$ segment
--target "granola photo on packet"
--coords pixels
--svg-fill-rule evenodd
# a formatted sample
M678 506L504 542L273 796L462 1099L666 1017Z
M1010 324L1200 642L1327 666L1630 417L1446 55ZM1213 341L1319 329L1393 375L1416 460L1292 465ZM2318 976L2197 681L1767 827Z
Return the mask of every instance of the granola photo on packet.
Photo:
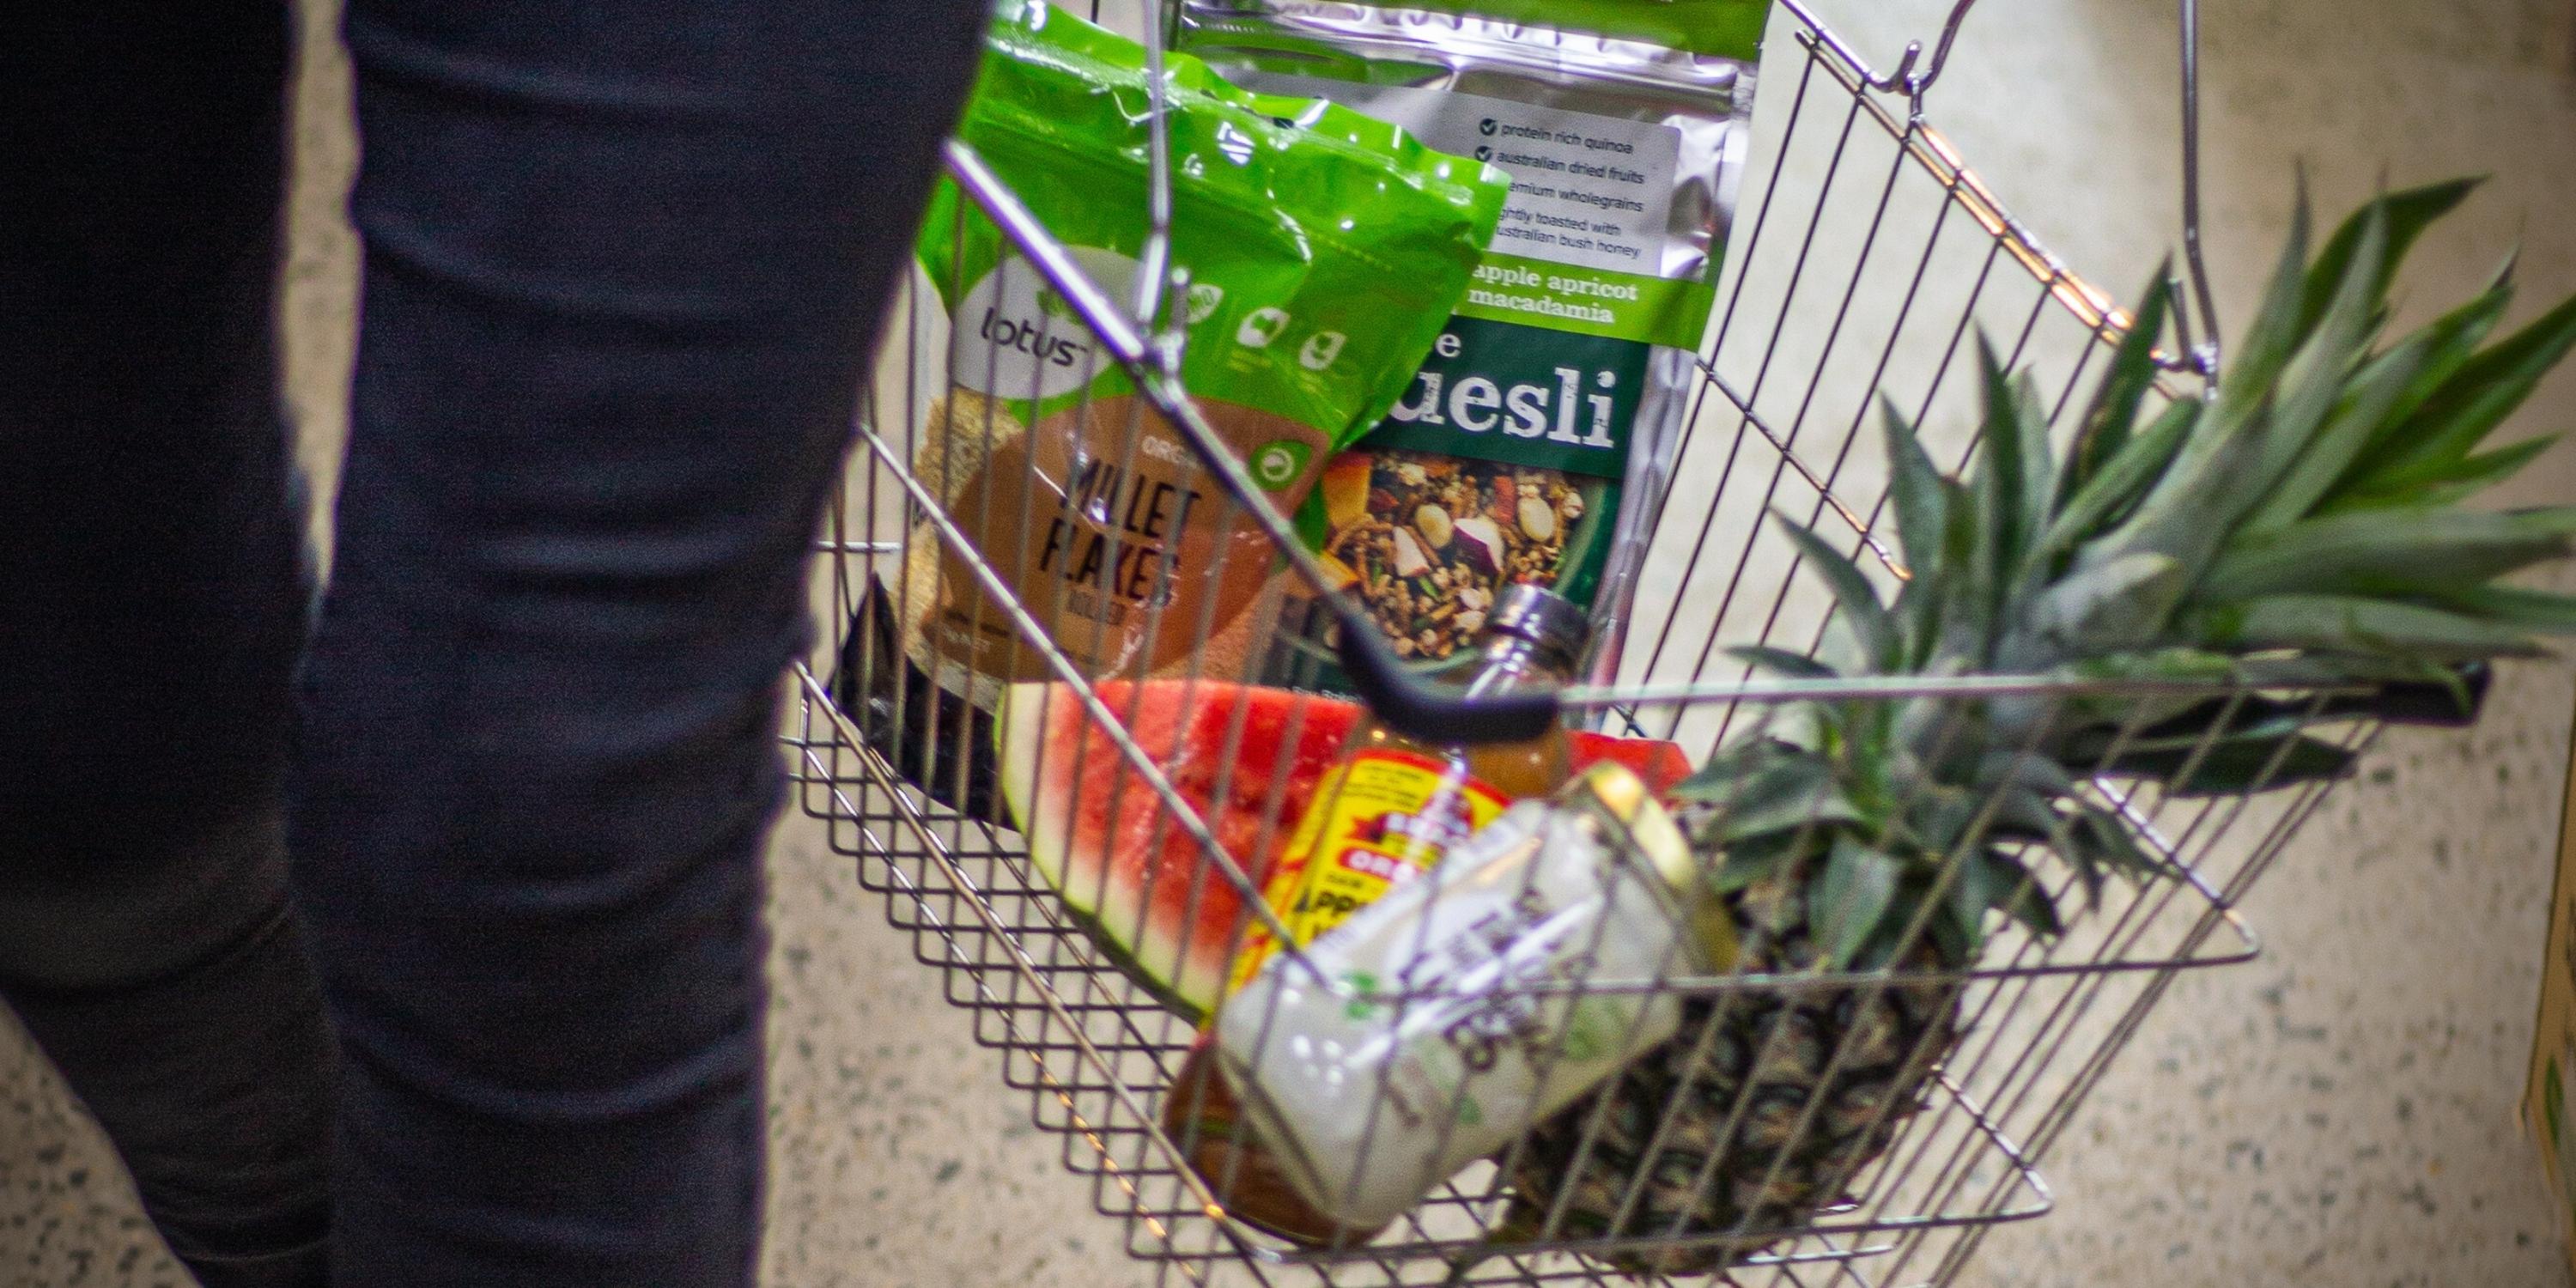
M1321 486L1329 534L1322 547L1327 569L1360 597L1403 659L1447 659L1479 631L1501 588L1516 581L1555 585L1565 567L1585 562L1579 544L1569 560L1569 538L1591 539L1598 531L1582 522L1603 491L1598 481L1559 471L1442 454L1386 449L1348 451L1328 466Z

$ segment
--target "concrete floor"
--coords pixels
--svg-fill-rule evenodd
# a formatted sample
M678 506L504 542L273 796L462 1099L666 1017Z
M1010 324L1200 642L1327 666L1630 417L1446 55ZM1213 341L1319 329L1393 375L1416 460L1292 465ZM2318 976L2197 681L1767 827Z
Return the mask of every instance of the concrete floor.
M2400 733L2381 742L2364 775L2301 834L2244 907L2268 945L2254 965L2185 977L2129 1048L2050 1161L2059 1213L1993 1237L1967 1281L2005 1285L2556 1285L2568 1282L2560 1227L2516 1120L2536 988L2576 669L2555 661L2507 667L2484 724L2462 734ZM786 1286L1146 1282L1078 1182L995 1077L995 1063L809 823L789 821L771 851L777 998L772 1034L774 1178L767 1280ZM2323 209L2343 209L2379 184L2485 170L2497 180L2417 254L2411 290L2428 303L2462 294L2519 238L2526 315L2576 284L2576 23L2563 0L2238 0L2211 13L2208 49L2210 240L2224 313L2240 321L2287 213L2292 166L2303 163ZM2140 281L2174 239L2170 6L2162 0L1985 0L1931 101L1933 114L2040 239L2100 282ZM142 1288L186 1282L150 1234L95 1130L14 1031L0 1026L0 1283L16 1288ZM316 464L327 464L340 434L354 285L352 243L335 210L351 164L345 64L317 41L300 87L300 159L286 306L290 393ZM1818 0L1817 8L1875 58L1937 25L1944 0ZM2576 498L2576 448L2559 447L2516 484L2518 502ZM2521 416L2516 433L2576 424L2576 375L2561 374Z

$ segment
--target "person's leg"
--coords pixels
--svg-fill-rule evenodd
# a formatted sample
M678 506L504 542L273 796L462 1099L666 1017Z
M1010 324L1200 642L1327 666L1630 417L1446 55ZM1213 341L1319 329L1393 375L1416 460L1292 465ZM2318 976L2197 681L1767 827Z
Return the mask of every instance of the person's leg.
M354 211L366 254L363 316L335 568L303 680L304 766L292 823L295 875L345 1048L333 1274L344 1285L742 1285L753 1275L761 1168L759 851L780 795L779 680L806 637L804 571L821 501L837 470L878 313L910 246L941 140L970 81L982 1L798 0L693 7L606 0L354 0L347 17L363 140Z
M100 0L13 24L0 85L0 212L0 571L0 991L118 1147L158 1228L211 1288L320 1284L331 1049L311 971L288 913L281 824L288 682L306 611L285 431L278 410L271 304L279 238L290 17L284 4L173 6L141 0Z

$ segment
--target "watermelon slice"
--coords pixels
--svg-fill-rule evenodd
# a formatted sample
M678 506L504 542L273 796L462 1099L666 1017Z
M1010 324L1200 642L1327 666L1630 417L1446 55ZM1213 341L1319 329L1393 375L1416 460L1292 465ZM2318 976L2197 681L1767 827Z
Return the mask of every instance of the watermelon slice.
M1187 832L1071 689L1032 682L1010 687L997 722L1003 799L1022 826L1032 863L1109 956L1162 1002L1195 1023L1214 1005L1249 916L1238 888ZM1259 890L1283 842L1360 718L1357 704L1293 691L1208 681L1100 681L1092 689ZM1631 767L1660 794L1691 772L1687 758L1671 743L1576 733L1571 750L1576 769L1606 756Z
M1002 796L1022 827L1033 864L1113 959L1174 1010L1196 1022L1215 1001L1248 916L1241 893L1177 820L1068 687L1034 682L1010 687L999 720ZM1093 690L1259 889L1268 878L1272 859L1359 718L1357 705L1287 690L1178 680L1096 683Z

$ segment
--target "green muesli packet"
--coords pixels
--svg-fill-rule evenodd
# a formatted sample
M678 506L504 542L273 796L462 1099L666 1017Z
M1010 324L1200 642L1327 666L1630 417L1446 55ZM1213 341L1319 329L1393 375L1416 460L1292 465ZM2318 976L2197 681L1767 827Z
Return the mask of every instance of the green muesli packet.
M1595 673L1614 664L1651 521L1668 484L1747 148L1756 59L1770 0L1424 0L1397 6L1294 0L1183 0L1176 42L1253 88L1326 97L1506 170L1512 189L1485 263L1415 379L1381 424L1333 463L1299 518L1308 539L1406 657L1438 660L1466 644L1504 584L1537 581L1593 611ZM1289 683L1344 687L1330 659L1330 619L1313 604L1292 616L1270 674Z
M1173 181L1172 259L1187 275L1183 377L1213 424L1283 511L1294 512L1333 455L1388 412L1462 297L1499 217L1507 181L1489 165L1431 150L1401 127L1323 101L1240 90L1186 55L1166 59L1166 117ZM1201 673L1224 675L1254 634L1247 613L1278 566L1261 530L1222 499L1175 430L1142 408L1128 379L999 229L951 182L934 195L918 255L951 315L950 389L929 411L914 469L1061 648L1092 674L1151 673L1185 664L1205 636ZM996 14L983 71L958 133L1116 300L1127 298L1147 231L1149 112L1144 53L1140 46L1042 3L1011 3ZM985 702L995 684L1048 674L954 551L917 533L905 588L907 650L947 688Z

